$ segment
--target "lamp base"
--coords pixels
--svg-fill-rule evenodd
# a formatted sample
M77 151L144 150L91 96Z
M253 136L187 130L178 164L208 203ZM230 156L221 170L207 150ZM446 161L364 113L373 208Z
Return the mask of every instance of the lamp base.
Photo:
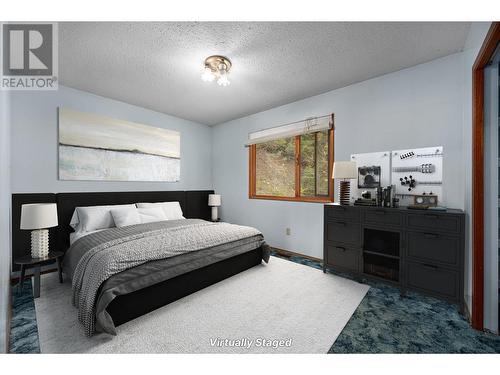
M49 250L49 229L41 229L39 230L35 230L31 231L31 254L32 258L43 258L48 256Z
M350 205L350 181L346 180L348 181L340 181L339 199L341 205Z
M218 207L216 206L212 206L211 209L211 220L214 222L218 221Z

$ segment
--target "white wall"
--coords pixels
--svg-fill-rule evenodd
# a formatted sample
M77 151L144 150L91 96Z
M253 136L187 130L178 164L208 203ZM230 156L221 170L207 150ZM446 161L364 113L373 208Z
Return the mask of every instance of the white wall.
M11 92L11 146L12 152L11 187L13 193L28 192L110 191L159 190L191 190L212 188L211 171L211 131L210 127L88 93L59 85L59 91L23 91ZM175 183L153 182L68 181L57 180L58 172L57 148L58 142L57 107L66 107L85 112L95 113L124 120L181 131L181 170L180 181Z
M323 204L256 200L248 200L248 151L243 146L248 132L314 116L335 113L336 124L335 160L348 160L351 153L359 153L440 145L444 145L444 186L446 205L455 208L464 208L464 188L463 91L464 80L463 69L463 56L459 53L423 64L246 117L215 126L213 134L213 180L215 190L223 196L222 219L233 222L251 225L261 229L270 245L322 259L323 227ZM285 234L285 227L291 227L291 236Z
M0 91L0 353L5 353L8 347L7 338L10 308L9 293L10 263L10 218L10 167L9 163L10 157L9 127L10 129L9 116L9 97L7 91Z

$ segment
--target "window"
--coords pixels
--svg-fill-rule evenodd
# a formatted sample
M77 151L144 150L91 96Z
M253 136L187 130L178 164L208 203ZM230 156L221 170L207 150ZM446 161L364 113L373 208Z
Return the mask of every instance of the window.
M254 144L249 147L250 159L250 181L249 198L268 199L318 202L333 202L333 182L331 175L333 164L333 130L329 129L302 135L274 140L263 143Z

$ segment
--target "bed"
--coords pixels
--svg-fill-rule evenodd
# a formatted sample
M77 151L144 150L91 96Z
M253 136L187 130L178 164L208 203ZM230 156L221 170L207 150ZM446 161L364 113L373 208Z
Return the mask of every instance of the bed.
M63 263L65 274L73 279L73 302L78 308L78 314L87 335L102 332L116 335L116 327L176 300L261 263L263 259L268 260L269 250L260 233L253 228L221 223L213 223L206 220L209 216L208 195L213 191L184 191L176 192L67 193L38 196L34 194L13 194L13 223L21 204L35 201L52 200L58 204L59 225L55 233L50 234L57 239L52 245L66 252ZM132 204L139 202L167 202L178 201L186 219L145 223L97 231L76 239L70 247L71 218L76 207L90 206ZM21 244L24 233L13 232L13 244Z

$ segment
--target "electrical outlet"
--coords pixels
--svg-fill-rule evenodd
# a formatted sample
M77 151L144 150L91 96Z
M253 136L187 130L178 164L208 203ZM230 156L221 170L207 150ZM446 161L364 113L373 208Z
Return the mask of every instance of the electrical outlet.
M291 229L290 228L286 228L285 232L287 236L288 235L291 235Z

